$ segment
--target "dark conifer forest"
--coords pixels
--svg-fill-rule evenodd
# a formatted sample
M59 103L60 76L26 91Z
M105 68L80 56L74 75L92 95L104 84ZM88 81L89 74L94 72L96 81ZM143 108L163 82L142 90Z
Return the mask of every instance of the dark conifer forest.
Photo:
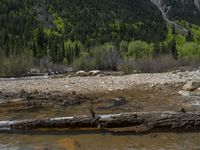
M186 11L180 11L183 9L173 9L169 14L171 19L189 29L189 35L182 35L181 33L173 32L173 26L169 26L164 19L159 9L149 0L0 0L0 47L1 67L0 75L5 76L14 74L19 75L30 70L30 66L36 66L52 64L63 64L67 66L74 66L80 69L107 69L116 70L120 68L119 65L125 63L131 59L136 60L146 58L154 58L165 54L169 55L172 54L173 58L184 57L190 55L191 57L199 55L196 51L191 54L190 49L195 46L200 52L199 47L200 35L198 13L194 15ZM13 73L14 68L6 69L15 64L20 64L18 71ZM183 50L181 47L187 47ZM173 4L175 7L177 4ZM175 56L173 53L175 50Z

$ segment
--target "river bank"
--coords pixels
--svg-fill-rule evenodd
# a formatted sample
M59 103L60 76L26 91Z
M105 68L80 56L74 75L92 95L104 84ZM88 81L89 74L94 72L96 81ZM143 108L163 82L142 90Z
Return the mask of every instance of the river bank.
M36 91L49 93L53 92L68 93L87 94L92 93L118 91L123 91L128 89L139 88L151 88L157 85L163 85L167 84L174 85L180 83L184 83L191 80L200 80L200 71L199 70L195 71L188 71L182 72L176 71L164 73L144 74L134 74L122 76L98 76L76 77L69 77L71 76L64 77L64 76L56 78L52 78L51 76L47 76L34 78L20 79L0 79L0 93L20 93L20 91L32 92Z
M52 78L51 76L22 79L6 79L0 81L0 105L1 111L0 120L24 119L57 117L77 115L86 114L90 114L89 109L93 109L96 113L101 114L128 112L151 111L179 111L183 108L189 111L198 111L200 108L192 105L197 100L190 97L185 97L178 94L178 91L182 90L183 85L188 81L193 80L200 80L200 71L191 71L184 72L174 71L174 72L151 74L135 74L123 76L104 76L72 77L62 77Z

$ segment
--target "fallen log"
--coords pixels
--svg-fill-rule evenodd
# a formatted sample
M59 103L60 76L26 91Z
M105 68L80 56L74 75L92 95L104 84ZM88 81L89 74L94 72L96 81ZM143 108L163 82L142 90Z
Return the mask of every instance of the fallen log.
M53 118L41 119L17 120L19 121L0 121L0 131L28 130L44 128L52 129L55 128L92 128L109 129L117 128L132 127L130 130L140 132L148 131L152 129L159 129L163 128L172 129L196 129L200 128L200 112L133 112L131 113L112 114L106 115L95 115L95 117L90 115L84 115L68 117Z

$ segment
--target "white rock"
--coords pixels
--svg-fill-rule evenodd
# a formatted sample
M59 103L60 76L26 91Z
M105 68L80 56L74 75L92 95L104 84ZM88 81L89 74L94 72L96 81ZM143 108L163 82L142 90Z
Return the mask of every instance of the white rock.
M200 87L200 82L190 81L183 86L183 90L188 91L193 91L198 88Z
M102 73L101 72L100 70L91 70L90 72L89 70L89 75L92 76L96 76Z
M189 91L179 91L178 94L182 96L188 96L186 97L191 96L191 92Z
M84 71L81 70L81 71L76 72L76 76L82 76L80 77L88 76L88 73Z

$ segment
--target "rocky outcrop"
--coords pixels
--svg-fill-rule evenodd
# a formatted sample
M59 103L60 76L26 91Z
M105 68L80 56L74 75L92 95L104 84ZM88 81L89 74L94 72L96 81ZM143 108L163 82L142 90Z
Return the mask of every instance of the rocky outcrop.
M188 29L187 29L184 27L169 19L168 16L168 12L169 12L171 8L170 4L168 7L163 0L151 0L152 3L158 7L158 8L161 12L163 17L168 24L175 26L176 30L176 31L180 32L185 35L188 35L188 31L189 33ZM196 0L198 1L200 0Z
M200 11L200 0L194 0L194 3L197 9Z

